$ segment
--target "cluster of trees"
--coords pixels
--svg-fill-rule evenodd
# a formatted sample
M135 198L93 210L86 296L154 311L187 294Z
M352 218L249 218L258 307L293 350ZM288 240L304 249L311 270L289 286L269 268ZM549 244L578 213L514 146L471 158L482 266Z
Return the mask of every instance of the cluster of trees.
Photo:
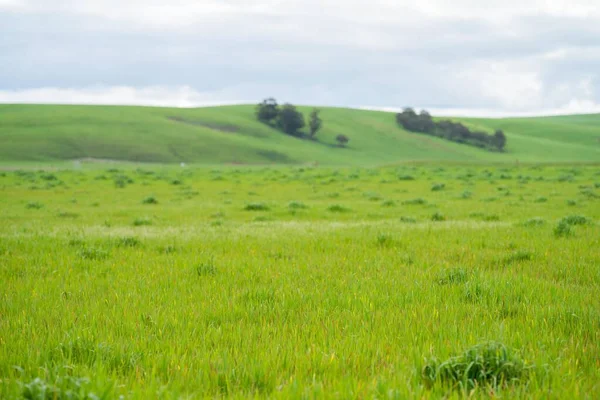
M492 135L479 131L472 131L463 124L445 120L435 122L427 111L423 110L418 114L411 108L406 108L395 116L397 123L407 130L414 132L418 132L439 137L459 143L463 143L494 151L503 151L506 144L506 137L502 130L498 130Z
M317 132L322 128L323 122L319 115L320 111L315 108L310 112L308 123L308 134L301 130L307 126L303 114L297 110L295 106L289 103L285 103L281 107L274 98L267 98L256 106L256 116L258 120L264 123L276 128L289 135L300 137L306 137L315 140ZM344 135L338 135L336 138L340 146L344 146L350 139Z

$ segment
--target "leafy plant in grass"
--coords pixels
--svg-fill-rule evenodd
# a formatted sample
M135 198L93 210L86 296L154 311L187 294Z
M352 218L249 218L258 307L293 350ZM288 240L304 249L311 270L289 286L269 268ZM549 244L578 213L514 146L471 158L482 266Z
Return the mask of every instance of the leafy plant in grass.
M529 261L533 260L533 253L530 252L525 250L519 250L503 258L502 263L505 265L507 265L519 262Z
M564 217L561 221L571 226L580 225L585 225L591 223L590 219L584 216L578 215L571 215Z
M74 212L62 211L60 212L58 212L57 217L62 218L78 218L79 216L80 215Z
M142 204L158 204L158 200L154 197L152 196L148 196L142 200Z
M128 237L122 237L115 240L115 245L118 247L127 247L131 248L140 246L141 242L135 237L130 236Z
M78 255L82 258L86 260L103 260L109 257L109 253L105 250L100 248L92 247L84 247L79 250Z
M557 225L554 229L555 236L560 237L567 237L575 234L572 228L573 226L590 224L592 222L587 217L579 215L571 215L563 218L559 221Z
M440 212L436 212L431 216L431 220L435 222L445 221L446 219L446 217L442 214Z
M327 210L331 212L339 212L337 213L348 212L349 210L349 209L341 205L337 204L333 204L328 207Z
M375 192L367 192L363 195L370 201L378 201L382 200L382 196Z
M464 191L461 195L460 198L463 199L470 199L472 196L472 192L468 191Z
M212 260L211 261L203 263L200 264L196 266L196 272L198 276L209 276L216 275L217 270Z
M125 175L118 175L113 178L114 180L115 187L119 188L123 188L127 186L127 184L132 184L134 181L130 178Z
M382 233L378 235L377 240L376 242L379 247L392 247L394 246L396 242L395 241L391 235Z
M303 203L299 201L292 201L288 203L288 208L292 210L306 209L309 207Z
M270 209L269 206L264 203L255 202L253 203L248 203L244 208L245 211L267 211Z
M28 202L25 207L27 209L39 209L43 208L43 204L38 202Z
M431 191L440 191L446 188L444 183L437 183L432 186Z
M448 269L442 272L437 279L437 283L441 285L445 285L462 283L467 281L468 276L466 272L463 268L455 268L451 269Z
M477 387L490 387L496 389L526 382L529 378L529 373L532 367L524 362L519 353L499 342L487 342L469 348L464 353L441 362L436 359L430 359L422 369L421 374L423 380L427 386L431 387L437 383L457 389L467 390L469 391Z
M572 229L570 224L569 224L563 220L561 220L554 229L554 235L557 237L566 237L571 236L574 234L573 229Z
M402 205L423 205L427 204L427 201L425 199L421 198L415 198L417 199L406 200L402 202Z
M109 398L112 391L112 386L108 386L96 394L92 390L89 378L85 377L62 376L58 376L51 383L39 377L35 378L29 382L25 383L21 383L21 394L23 399L32 400L41 400L64 399L74 400L103 399Z
M542 226L546 224L546 220L542 218L538 217L534 217L534 218L529 219L521 223L522 226L529 227L533 227Z
M136 226L148 226L152 225L152 222L150 218L146 217L140 217L142 218L137 218L133 221L133 225Z

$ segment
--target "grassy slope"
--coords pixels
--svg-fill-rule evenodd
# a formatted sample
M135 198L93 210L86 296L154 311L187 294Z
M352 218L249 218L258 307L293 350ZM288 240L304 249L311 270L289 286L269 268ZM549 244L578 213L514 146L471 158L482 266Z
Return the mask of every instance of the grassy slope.
M320 143L292 138L255 121L252 106L235 106L189 109L103 106L68 106L0 105L0 162L68 160L89 157L94 158L152 162L190 162L207 164L224 163L306 163L362 165L425 160L503 162L523 161L544 162L579 161L600 161L600 115L515 119L462 119L470 125L492 130L496 128L504 129L508 137L508 152L503 154L491 153L467 146L404 131L398 128L392 113L333 108L323 108L324 129L319 134ZM238 132L226 132L199 125L198 122L239 127ZM335 135L345 133L351 139L347 149L335 147ZM310 108L300 107L306 115Z

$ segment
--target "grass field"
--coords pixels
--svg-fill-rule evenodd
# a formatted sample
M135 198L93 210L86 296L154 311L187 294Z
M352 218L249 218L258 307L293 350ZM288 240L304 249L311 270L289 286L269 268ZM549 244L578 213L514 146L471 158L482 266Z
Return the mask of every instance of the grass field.
M335 108L322 108L324 127L318 135L318 142L293 138L256 121L252 105L190 109L104 106L0 105L0 164L13 164L17 162L44 163L87 158L142 162L214 164L302 164L371 166L410 161L445 161L510 163L521 162L600 162L600 115L515 119L460 119L489 133L502 128L508 137L506 153L495 153L403 130L398 127L393 113ZM335 136L343 134L351 138L347 148L336 147ZM300 107L306 117L312 108Z
M519 165L492 166L439 164L371 168L247 167L225 166L209 168L130 166L38 171L27 169L0 172L0 399L42 399L260 397L285 398L557 398L600 398L600 168L596 165L553 166ZM505 120L512 155L497 155L392 130L386 114L366 111L362 117L382 143L398 143L398 149L382 151L379 161L396 161L405 143L423 143L423 152L405 154L427 158L437 145L449 150L444 157L513 158L531 148L530 159L544 158L542 147L567 140L582 160L595 158L594 134L585 120L579 125L570 119ZM47 147L63 155L68 142L49 144L52 130L39 122L79 119L86 136L94 157L119 158L95 145L92 125L123 144L148 133L143 130L124 133L112 125L115 118L165 132L175 123L165 119L166 110L95 108L66 108L62 118L47 107L2 107L1 117L22 121L22 130L14 136L12 152L38 134L38 158ZM355 130L351 149L313 148L317 144L299 142L293 159L341 162L354 150L360 161L376 160L374 154L387 146ZM251 135L232 136L182 125L181 146L195 133L230 146L210 159L225 162L230 150L239 148L245 162L255 161L247 150L258 143ZM249 109L242 108L176 111L234 125L248 120ZM347 129L343 110L325 110L329 138L337 129ZM550 139L520 126L558 126L568 120L572 135L567 137L558 127ZM268 139L269 149L287 149L290 139L273 133ZM151 155L156 148L150 140L140 143L140 154ZM39 116L28 127L19 113ZM266 131L258 124L247 124L259 135ZM473 120L468 123L493 125L497 121ZM12 155L2 144L2 160ZM83 156L73 148L72 158ZM137 124L142 115L148 125ZM561 159L572 159L566 150Z

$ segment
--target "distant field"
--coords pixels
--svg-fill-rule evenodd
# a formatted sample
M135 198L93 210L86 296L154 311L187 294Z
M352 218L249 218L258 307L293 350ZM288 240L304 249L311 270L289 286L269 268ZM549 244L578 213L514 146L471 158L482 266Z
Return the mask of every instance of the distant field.
M495 129L503 129L508 139L506 153L494 153L402 130L397 126L393 113L335 108L322 108L324 128L318 135L319 142L295 139L255 121L254 106L247 105L191 109L102 106L0 105L0 164L7 165L22 162L48 163L79 159L104 159L126 161L163 163L230 164L302 164L370 166L411 161L510 162L600 162L600 115L515 119L458 119L491 133ZM338 148L334 139L339 133L350 137L348 148ZM311 107L300 107L306 116Z
M545 399L600 398L600 168L596 166L401 166L380 168L230 167L189 168L152 166L39 171L23 168L0 173L0 398L60 399L298 398L534 398ZM92 149L99 131L124 144L148 134L140 149L154 155L165 137L191 138L197 135L235 146L260 143L248 134L218 133L196 126L178 125L164 117L173 111L138 109L103 108L94 118L61 107L65 115L46 116L61 128L66 120L80 119L72 137L86 133ZM429 146L431 140L393 130L387 114L363 112L361 126L371 126L369 135L356 128L356 147L385 140ZM550 120L503 121L508 132L520 132L512 150L567 139L557 130L549 140L519 127L554 123ZM242 107L226 114L222 109L176 111L232 125L247 124L257 136L268 131L249 120L249 109ZM362 162L377 160L364 151L334 149L300 142L294 156L332 153L338 163L346 160L343 152L355 151ZM332 121L327 135L353 124L342 122L349 111L326 110ZM21 118L23 135L45 134L38 121ZM292 140L269 132L268 142L283 152ZM436 141L436 145L484 157L503 157ZM16 108L11 112L42 116L49 108ZM571 145L592 148L585 140L585 122ZM118 131L117 119L139 128ZM116 158L108 147L95 157ZM210 155L212 161L228 161L225 153ZM66 142L56 144L56 154L63 154ZM382 157L395 158L382 144ZM246 146L238 156L250 157Z

